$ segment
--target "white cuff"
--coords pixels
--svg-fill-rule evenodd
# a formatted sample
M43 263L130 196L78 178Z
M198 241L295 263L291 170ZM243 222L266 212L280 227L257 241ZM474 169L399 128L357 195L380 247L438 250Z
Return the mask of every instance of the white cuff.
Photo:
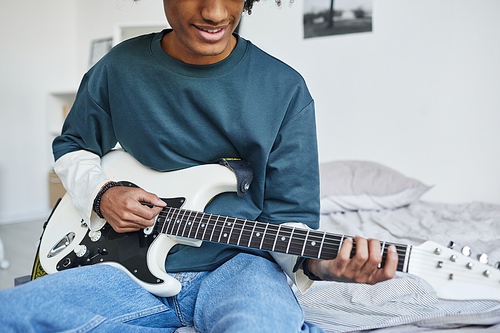
M300 292L304 293L313 285L314 281L304 274L302 269L300 267L294 274L293 270L297 262L298 256L286 254L284 253L270 252L271 255L297 287ZM285 225L297 228L306 229L311 229L304 224L300 223L285 223Z
M91 152L84 150L80 150L74 152L68 153L59 158L54 165L54 170L60 179L63 185L70 197L74 206L77 210L82 218L87 224L91 230L96 230L100 229L105 221L98 218L91 218L92 214L96 214L92 211L94 200L102 186L110 180L105 175L101 167L101 160L99 156Z

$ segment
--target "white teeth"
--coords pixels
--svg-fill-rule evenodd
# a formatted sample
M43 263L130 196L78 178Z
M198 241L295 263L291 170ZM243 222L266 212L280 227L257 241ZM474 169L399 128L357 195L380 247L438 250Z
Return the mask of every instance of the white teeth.
M201 29L203 30L210 33L216 33L222 30L223 29L216 29L212 30L206 29Z

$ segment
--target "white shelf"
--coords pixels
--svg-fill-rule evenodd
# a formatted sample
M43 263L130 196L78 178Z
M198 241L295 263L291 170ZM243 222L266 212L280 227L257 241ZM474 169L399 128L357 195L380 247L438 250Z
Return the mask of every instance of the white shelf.
M61 91L53 92L49 93L48 100L48 110L47 115L48 131L50 135L54 137L60 134L65 117L69 111L74 102L76 95L76 88L75 90Z
M113 46L116 45L122 41L141 35L161 31L169 27L168 22L144 22L142 23L120 23L115 25L113 39Z

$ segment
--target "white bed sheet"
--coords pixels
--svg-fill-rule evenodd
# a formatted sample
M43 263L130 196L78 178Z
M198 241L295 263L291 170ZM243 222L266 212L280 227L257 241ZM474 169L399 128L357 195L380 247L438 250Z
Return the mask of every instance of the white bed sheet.
M408 274L398 273L394 279L372 286L351 283L321 282L317 283L304 295L296 294L304 309L307 320L317 324L329 332L346 332L369 331L389 333L396 332L433 332L453 329L462 333L482 331L500 331L500 302L492 301L450 301L437 298L432 288L426 281ZM367 211L336 213L321 216L321 229L333 233L357 235L405 244L418 245L429 239L446 246L451 240L457 243L457 248L467 245L471 247L475 253L488 253L491 262L500 260L500 206L483 203L457 204L443 204L418 201L409 206L393 210Z
M450 301L437 298L431 286L422 279L408 274L398 273L394 279L373 286L351 283L329 282L316 282L310 290L303 295L296 291L297 298L303 307L307 321L314 323L331 333L350 332L401 333L451 333L500 332L500 302L492 301ZM407 207L393 210L365 211L321 215L321 229L329 232L350 235L360 235L366 237L412 245L418 245L429 239L446 246L451 239L461 246L468 245L477 253L488 253L491 261L500 261L500 206L483 203L475 203L456 205L418 201ZM191 333L196 331L190 326L176 330L180 333Z

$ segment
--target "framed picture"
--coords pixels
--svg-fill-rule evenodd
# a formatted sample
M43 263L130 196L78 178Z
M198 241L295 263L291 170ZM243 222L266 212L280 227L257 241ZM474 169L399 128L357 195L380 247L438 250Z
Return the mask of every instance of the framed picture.
M108 37L110 38L97 39L92 41L91 46L89 63L89 67L92 67L96 63L111 49L113 44L113 40L112 37Z
M348 34L372 31L372 22L373 0L304 0L304 38L310 38L334 35Z

